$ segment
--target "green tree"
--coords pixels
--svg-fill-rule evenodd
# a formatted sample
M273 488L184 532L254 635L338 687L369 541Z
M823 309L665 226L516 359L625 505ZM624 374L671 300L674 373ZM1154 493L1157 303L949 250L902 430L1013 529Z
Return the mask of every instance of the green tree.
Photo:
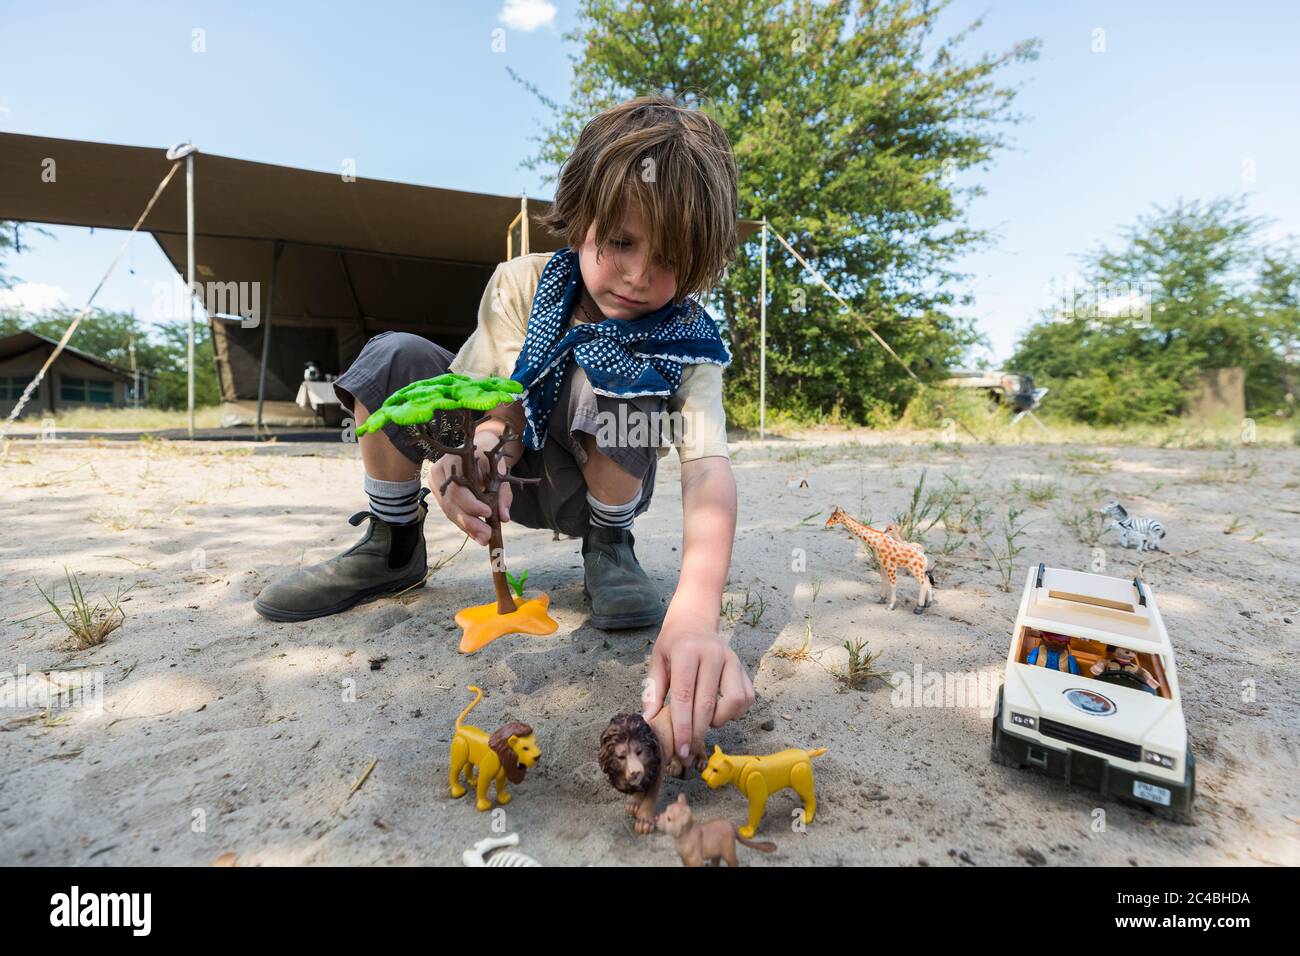
M1294 416L1296 402L1295 367L1300 361L1300 255L1295 244L1274 247L1263 254L1258 283L1257 299L1261 332L1275 359L1271 376L1265 368L1258 377L1259 406L1267 410L1271 400L1281 402L1277 410L1288 416Z
M1249 402L1256 404L1260 394L1253 388L1278 361L1258 318L1259 303L1251 286L1258 260L1257 238L1264 220L1246 214L1244 198L1222 197L1207 202L1179 200L1172 208L1158 207L1121 231L1121 243L1113 249L1103 245L1082 256L1082 284L1067 291L1020 340L1010 365L1053 389L1052 408L1071 417L1096 424L1154 421L1179 412L1194 375L1201 370L1240 366L1246 369Z
M963 200L981 192L976 185L959 186L961 172L985 165L1004 144L1001 127L1017 119L1009 110L1015 91L998 82L1005 65L1037 56L1037 41L1025 41L1007 52L964 60L958 49L980 22L945 40L933 36L943 3L753 0L700 4L670 0L582 0L578 26L565 38L579 45L569 103L560 105L517 76L553 111L553 122L527 166L554 174L570 152L584 123L600 110L637 95L664 91L708 112L728 131L738 160L740 216L756 219L767 215L776 229L852 304L847 312L808 279L796 262L773 242L769 251L768 399L772 407L802 414L839 410L856 421L901 408L916 386L873 340L866 326L874 328L918 374L938 373L977 339L970 325L949 315L961 278L951 267L955 257L988 237L967 225ZM729 405L757 399L759 363L759 247L748 241L714 296L735 357L726 382Z

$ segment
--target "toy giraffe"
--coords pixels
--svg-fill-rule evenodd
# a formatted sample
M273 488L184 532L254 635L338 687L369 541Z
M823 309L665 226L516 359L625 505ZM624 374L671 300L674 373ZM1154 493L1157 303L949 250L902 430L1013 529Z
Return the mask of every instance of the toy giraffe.
M868 544L876 555L882 569L880 603L886 603L891 611L896 605L897 569L900 565L917 579L919 588L917 603L914 613L919 614L927 607L934 603L932 594L933 580L927 556L920 546L902 540L895 527L891 525L882 532L858 521L836 506L826 524L827 529L841 523L856 537Z

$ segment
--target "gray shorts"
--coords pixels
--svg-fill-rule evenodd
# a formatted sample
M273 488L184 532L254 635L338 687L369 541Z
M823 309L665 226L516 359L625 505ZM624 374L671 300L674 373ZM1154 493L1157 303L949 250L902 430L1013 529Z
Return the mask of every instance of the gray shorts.
M645 445L633 445L600 429L601 415L613 415L618 422L619 405L628 404L627 416L634 408L645 414L666 411L666 399L656 396L621 399L596 394L579 364L571 360L549 421L548 437L541 449L526 449L511 471L515 476L541 478L539 484L512 487L511 521L532 528L546 528L581 538L589 525L590 515L582 469L587 457L579 433L592 435L598 449L628 473L642 477L642 497L633 515L647 511L652 497L658 459L653 435L647 435ZM385 332L369 340L351 366L333 383L342 406L353 412L354 398L373 413L390 394L410 383L446 373L454 354L421 336L403 332ZM426 458L406 428L389 423L382 430L402 454L417 464Z

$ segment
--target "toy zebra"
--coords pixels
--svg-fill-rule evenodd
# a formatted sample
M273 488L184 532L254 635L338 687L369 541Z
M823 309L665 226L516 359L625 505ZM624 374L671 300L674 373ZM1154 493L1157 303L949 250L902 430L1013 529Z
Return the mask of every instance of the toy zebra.
M1139 553L1149 550L1161 550L1160 543L1165 536L1165 529L1158 520L1131 516L1118 502L1112 500L1102 512L1112 519L1104 530L1114 528L1119 532L1119 544L1125 548L1136 546Z

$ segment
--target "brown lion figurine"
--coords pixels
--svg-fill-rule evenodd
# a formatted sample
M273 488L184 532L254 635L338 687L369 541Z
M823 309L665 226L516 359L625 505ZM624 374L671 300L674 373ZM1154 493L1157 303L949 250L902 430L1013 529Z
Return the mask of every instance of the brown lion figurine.
M526 770L535 764L541 755L531 727L523 722L513 721L506 723L490 736L477 727L463 725L463 720L483 698L483 690L471 684L468 689L477 695L456 720L450 755L450 788L453 799L466 794L466 786L476 788L476 807L480 812L491 809L492 801L488 799L488 790L495 780L496 802L504 806L512 799L505 783L520 784L525 778ZM463 773L465 786L459 780Z
M663 707L649 723L639 714L620 714L614 717L601 735L598 759L600 767L616 790L630 796L625 805L628 814L635 817L635 831L647 835L655 830L655 811L664 772L679 778L685 777L685 769L676 752L669 708ZM702 750L693 755L692 764L698 772L707 764L707 755Z
M718 817L694 824L691 811L684 794L680 794L675 802L669 804L658 818L658 829L672 837L683 865L687 867L718 866L721 859L731 867L738 866L735 851L736 842L764 853L776 852L775 843L752 841L740 836L736 825Z

